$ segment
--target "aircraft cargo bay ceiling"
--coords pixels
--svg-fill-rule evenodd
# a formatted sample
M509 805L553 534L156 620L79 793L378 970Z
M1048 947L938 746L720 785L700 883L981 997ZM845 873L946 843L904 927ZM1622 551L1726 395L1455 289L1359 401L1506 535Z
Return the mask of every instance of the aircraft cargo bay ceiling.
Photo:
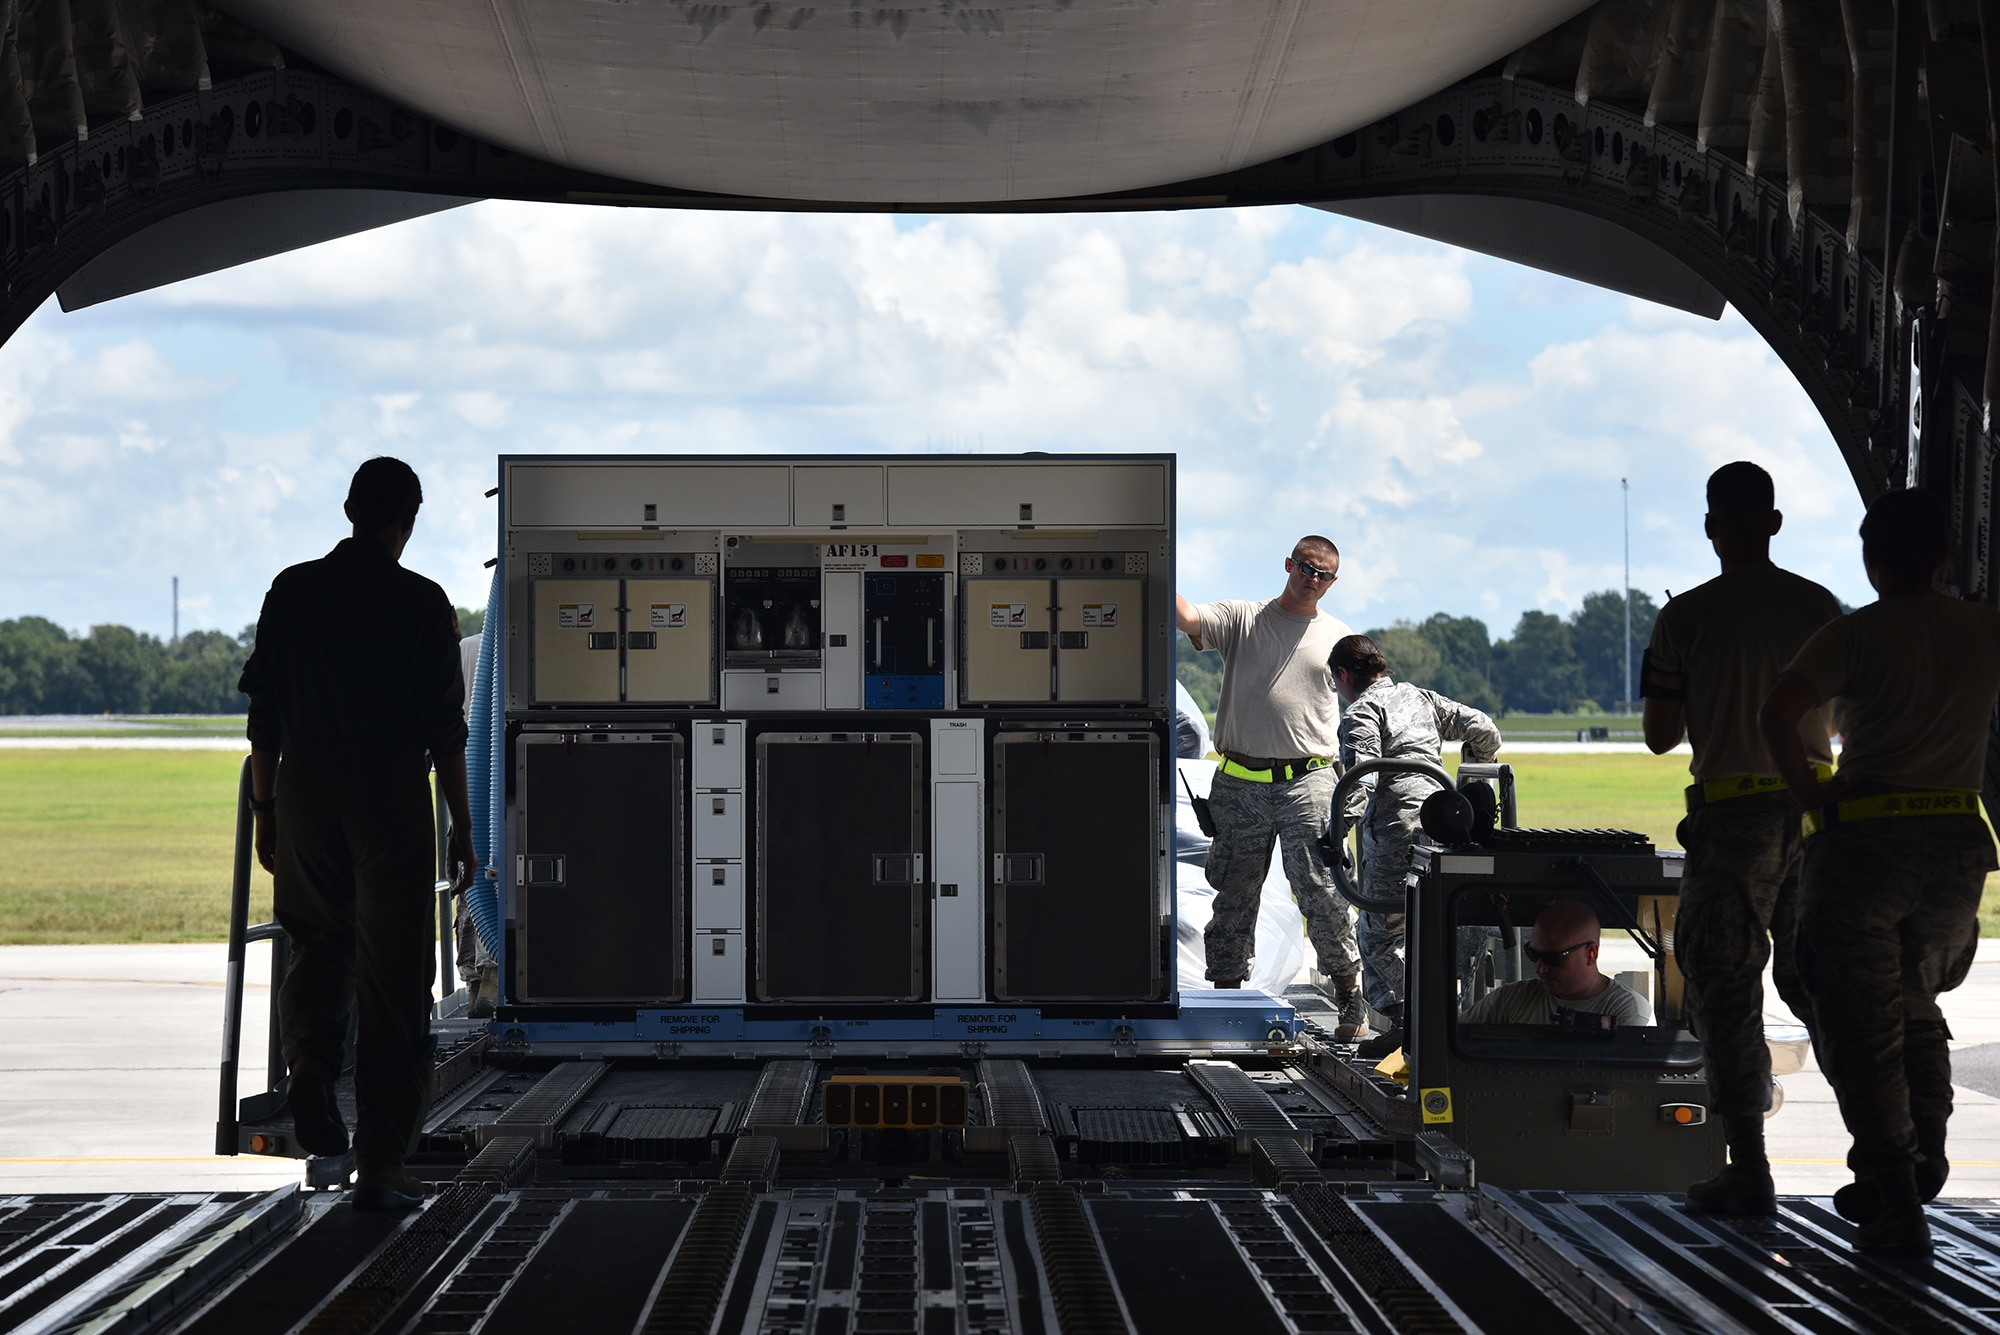
M12 0L0 45L0 337L54 293L70 309L484 197L704 209L1070 211L1308 203L1711 316L1733 304L1772 346L1821 409L1862 497L1919 484L1950 498L1960 540L1959 593L2000 603L1992 524L2000 350L1993 297L2000 188L1993 164L2000 5L1976 0L1463 0L822 0L343 0Z
M566 166L655 185L726 194L890 204L1029 200L1130 189L1225 173L1305 149L1373 121L1504 56L1583 8L1579 0L1083 0L859 0L612 3L570 0L230 0L229 11L336 72L503 147Z

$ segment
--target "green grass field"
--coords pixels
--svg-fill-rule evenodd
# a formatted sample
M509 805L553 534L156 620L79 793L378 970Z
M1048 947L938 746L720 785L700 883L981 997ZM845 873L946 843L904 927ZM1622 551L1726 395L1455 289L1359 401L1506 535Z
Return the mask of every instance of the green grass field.
M134 942L219 940L226 935L235 792L241 756L227 751L0 750L0 847L7 850L6 876L0 882L0 943ZM1522 824L1543 827L1612 827L1639 830L1662 846L1674 846L1685 774L1685 756L1535 754L1514 757ZM2000 877L1990 878L1981 916L1983 934L2000 936ZM260 870L253 872L252 921L270 917L270 879Z
M0 750L0 846L8 851L6 875L0 882L0 943L215 941L226 937L239 754L220 750ZM253 878L252 921L269 920L270 879L259 869Z
M1519 822L1524 826L1550 828L1621 828L1643 832L1659 847L1679 847L1675 829L1684 814L1683 791L1688 782L1687 757L1619 754L1531 754L1508 757L1503 746L1501 758L1512 765L1516 778Z

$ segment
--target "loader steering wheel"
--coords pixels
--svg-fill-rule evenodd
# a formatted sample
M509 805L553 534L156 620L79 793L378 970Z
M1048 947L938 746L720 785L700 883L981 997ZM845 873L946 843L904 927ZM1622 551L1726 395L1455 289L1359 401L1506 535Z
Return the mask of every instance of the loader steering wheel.
M1456 789L1452 776L1437 762L1409 758L1377 758L1362 762L1345 771L1333 790L1328 830L1319 839L1321 857L1330 869L1336 888L1344 898L1363 911L1384 914L1405 913L1407 906L1403 897L1377 899L1363 894L1355 885L1349 873L1346 851L1347 823L1342 813L1345 800L1362 778L1372 774L1419 774L1434 780L1447 790Z

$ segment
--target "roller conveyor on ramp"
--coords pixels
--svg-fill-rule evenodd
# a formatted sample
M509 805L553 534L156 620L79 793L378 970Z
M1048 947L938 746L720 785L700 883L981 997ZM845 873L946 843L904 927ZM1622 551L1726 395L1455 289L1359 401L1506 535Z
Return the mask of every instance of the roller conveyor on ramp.
M1440 1181L1473 1179L1472 1166L1389 1134L1310 1065L1274 1055L1267 1060L1080 1064L981 1059L935 1065L792 1060L691 1065L593 1060L489 1065L435 1104L418 1169L434 1182L424 1209L403 1218L355 1213L341 1191L0 1198L0 1329L34 1332L756 1332L761 1335L1079 1335L1102 1331L1350 1332L1509 1331L2000 1331L2000 1211L1947 1204L1930 1207L1937 1254L1929 1264L1861 1257L1826 1201L1788 1198L1773 1220L1708 1219L1659 1194L1440 1189ZM829 1126L823 1102L831 1081L951 1080L970 1092L963 1128Z
M1697 1219L1656 1198L1377 1185L1363 1190L1294 1182L1284 1191L1203 1183L1143 1185L1090 1180L1005 1187L681 1183L651 1187L451 1187L403 1220L355 1214L334 1194L111 1196L0 1205L7 1236L4 1316L19 1331L719 1331L1030 1335L1107 1331L1377 1332L1482 1331L1955 1331L2000 1329L2000 1263L1989 1214L1934 1207L1942 1246L1931 1265L1857 1260L1819 1201L1787 1200L1778 1219L1750 1224Z

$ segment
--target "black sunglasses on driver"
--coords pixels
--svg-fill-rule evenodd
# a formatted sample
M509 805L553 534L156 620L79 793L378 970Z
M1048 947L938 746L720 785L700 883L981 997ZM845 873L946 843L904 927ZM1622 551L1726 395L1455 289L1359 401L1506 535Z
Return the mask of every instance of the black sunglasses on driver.
M1595 944L1595 941L1583 941L1558 950L1541 950L1525 944L1522 950L1532 964L1538 965L1559 966L1565 958L1576 951Z

